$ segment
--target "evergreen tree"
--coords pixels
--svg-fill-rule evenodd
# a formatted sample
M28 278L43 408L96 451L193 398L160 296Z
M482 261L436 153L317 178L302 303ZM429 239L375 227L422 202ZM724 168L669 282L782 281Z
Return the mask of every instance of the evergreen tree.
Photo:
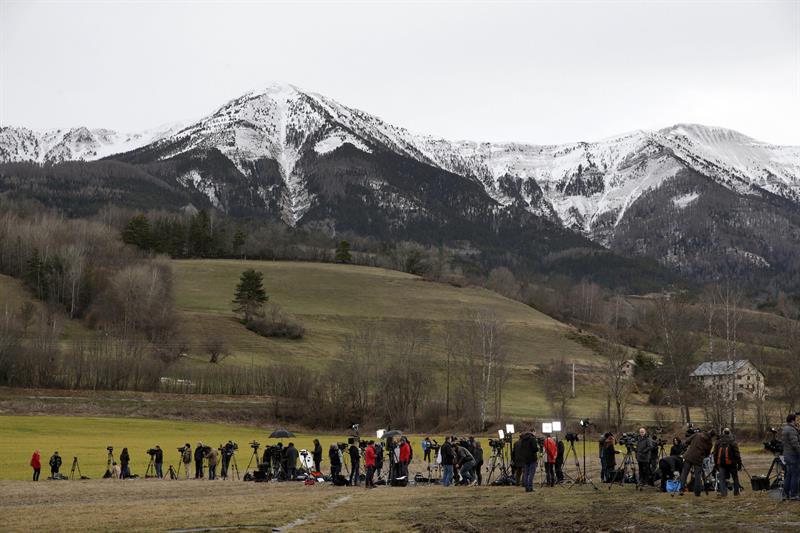
M126 225L122 232L122 238L125 243L135 245L141 249L148 250L152 247L153 241L153 237L149 222L146 216L142 214L138 214L132 218Z
M196 257L204 257L208 256L211 249L212 241L212 234L210 217L207 212L203 210L192 217L189 230L189 255Z
M236 231L233 237L232 246L234 254L238 254L245 242L245 233L240 226Z
M233 302L234 306L233 310L238 313L244 313L244 322L249 322L252 317L261 315L264 303L269 299L263 286L263 274L252 269L244 271L241 275L240 281L237 285L235 290Z
M338 263L349 264L351 261L350 247L349 242L345 241L340 241L337 247L335 255L335 261Z

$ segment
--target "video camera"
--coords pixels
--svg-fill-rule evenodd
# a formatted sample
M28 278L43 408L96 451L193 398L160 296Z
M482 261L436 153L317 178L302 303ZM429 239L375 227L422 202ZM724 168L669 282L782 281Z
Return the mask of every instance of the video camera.
M573 443L579 441L580 439L578 434L573 432L567 432L564 437L567 442Z
M184 445L176 449L180 452L179 453L183 454L187 449L189 449L191 448Z
M501 450L504 448L505 444L505 440L503 439L489 439L489 443L490 447L497 450Z
M157 454L158 452L158 450L154 448L149 448L146 453L151 456L153 456Z
M343 443L339 442L341 443L336 443L337 448L342 452L344 452L347 450L348 446L348 444L347 443Z
M114 449L114 447L112 446L107 446L107 448L106 448L109 453L112 453Z
M777 438L777 430L774 428L770 428L770 432L772 433L772 439L763 443L765 449L771 452L776 455L783 455L783 445L782 441Z
M698 433L702 431L702 428L698 428L693 425L692 423L688 423L686 433L685 435L687 438L694 434Z
M637 440L637 435L634 433L623 433L619 439L619 443L625 446L630 450L636 446Z
M434 450L432 451L437 452L441 447L441 445L434 439L433 438L432 443L429 444L429 449Z
M250 442L249 445L252 449L257 451L261 445L260 444L260 443L254 440Z

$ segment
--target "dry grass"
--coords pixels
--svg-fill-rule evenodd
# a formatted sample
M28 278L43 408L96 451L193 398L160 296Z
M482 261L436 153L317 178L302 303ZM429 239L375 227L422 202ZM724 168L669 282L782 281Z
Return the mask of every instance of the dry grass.
M467 531L695 531L796 531L800 524L800 507L774 501L768 495L747 493L737 498L720 499L712 495L673 497L653 491L635 492L631 486L597 491L589 487L539 489L531 495L515 487L446 488L435 486L366 489L323 486L306 487L298 483L259 484L227 481L163 481L145 480L117 481L100 480L79 482L0 482L0 513L4 516L3 531L164 531L172 529L224 527L226 531L248 530L269 531L296 521L294 531Z

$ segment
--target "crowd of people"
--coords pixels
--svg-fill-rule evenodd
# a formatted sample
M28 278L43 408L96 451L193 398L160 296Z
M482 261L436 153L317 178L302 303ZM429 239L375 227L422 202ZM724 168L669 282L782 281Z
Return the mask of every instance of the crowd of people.
M607 483L635 481L639 487L658 485L662 493L678 487L681 494L690 489L698 496L711 484L723 498L728 495L728 479L732 484L734 497L741 492L739 473L743 468L742 457L736 439L727 427L718 436L714 430L690 429L684 440L677 436L673 438L666 454L666 442L657 435L651 436L644 427L635 434L621 434L619 441L612 432L605 432L599 440L600 480ZM341 484L373 488L386 473L391 480L408 480L414 450L408 437L400 436L375 441L351 438L348 443L332 443L328 451L331 480L345 480ZM442 445L428 437L421 441L422 461L429 468L440 468L442 486L483 484L484 450L479 439L447 436ZM532 430L520 433L510 447L510 466L515 483L529 492L534 491L534 480L540 456L545 470L544 486L552 487L564 480L565 442L549 434L538 437ZM312 451L298 450L293 443L267 447L259 461L267 466L277 479L295 480L301 471L316 476L322 476L323 448L319 440L314 438ZM194 479L216 479L219 466L221 479L227 478L237 445L230 441L216 448L199 442L194 448L188 443L179 448L181 465L178 470L188 480L194 472ZM783 499L797 500L800 495L800 420L791 413L781 431L784 467ZM117 464L109 448L109 477L123 479L131 477L131 457L127 448L122 448ZM154 470L153 477L164 478L164 452L158 445L148 451ZM42 463L40 450L36 450L30 459L34 481L39 480ZM58 479L62 458L56 450L49 460L52 479ZM617 457L623 452L625 456L621 464Z

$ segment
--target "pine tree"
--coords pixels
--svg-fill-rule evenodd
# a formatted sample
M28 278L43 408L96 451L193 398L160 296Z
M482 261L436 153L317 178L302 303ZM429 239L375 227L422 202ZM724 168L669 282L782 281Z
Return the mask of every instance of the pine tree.
M135 245L141 249L148 250L152 247L153 241L153 237L149 222L146 216L142 214L138 214L132 218L126 225L122 232L122 239L125 243Z
M245 234L241 227L236 230L236 231L233 237L232 246L234 254L238 254L245 242Z
M249 322L252 317L261 315L264 303L269 299L263 286L263 274L252 269L244 271L241 275L240 281L237 285L235 290L233 302L234 306L233 311L239 313L244 313L244 322Z
M350 247L349 242L345 241L340 241L337 247L335 255L335 261L338 263L349 264L351 261Z
M189 236L189 255L196 257L205 257L209 255L212 243L212 233L210 217L207 212L203 210L193 216L190 223Z

